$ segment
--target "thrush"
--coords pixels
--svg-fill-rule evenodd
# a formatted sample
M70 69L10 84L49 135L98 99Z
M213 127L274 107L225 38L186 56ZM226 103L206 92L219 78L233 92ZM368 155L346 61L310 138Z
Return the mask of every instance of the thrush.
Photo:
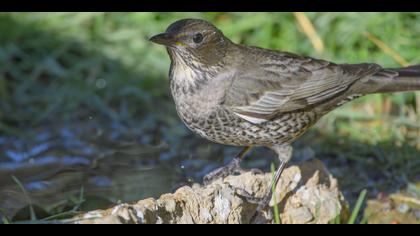
M277 184L285 165L292 156L292 143L318 121L322 116L348 102L367 94L420 90L420 65L403 68L387 69L373 63L351 64L340 64L291 53L251 46L237 44L228 39L222 32L209 22L198 19L182 19L171 24L165 32L149 38L152 42L166 46L171 62L169 75L171 91L178 115L189 129L208 140L227 145L244 146L242 152L235 157L231 163L212 172L203 179L206 184L217 178L224 177L234 172L241 172L240 163L247 152L254 146L262 146L270 148L277 154L280 161L273 184ZM258 205L257 212L263 210L268 206L272 194L271 189Z

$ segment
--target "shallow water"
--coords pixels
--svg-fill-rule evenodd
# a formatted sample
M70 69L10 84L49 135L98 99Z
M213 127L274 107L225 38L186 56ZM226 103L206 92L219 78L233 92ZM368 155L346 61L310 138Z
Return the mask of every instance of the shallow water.
M133 201L150 197L157 197L164 193L172 192L178 187L195 182L200 182L204 175L223 164L228 162L240 149L210 143L194 135L180 123L172 127L164 127L154 128L150 125L139 125L133 128L129 128L116 123L106 127L101 127L101 122L90 120L85 122L55 125L33 129L30 136L23 138L0 136L0 208L6 216L11 217L20 209L28 205L29 201L12 177L13 175L23 184L32 204L49 209L69 198L78 196L82 190L85 196L93 196L107 199L114 203L119 202ZM267 169L273 155L269 154L267 160L256 160L251 163L245 163L245 166Z

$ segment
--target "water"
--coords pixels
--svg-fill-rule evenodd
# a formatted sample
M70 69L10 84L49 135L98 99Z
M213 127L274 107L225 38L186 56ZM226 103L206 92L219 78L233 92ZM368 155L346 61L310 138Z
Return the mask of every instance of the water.
M153 145L148 145L136 140L138 136L122 132L114 128L107 130L100 128L93 122L83 124L55 126L43 128L31 138L21 138L0 136L0 209L10 217L18 210L28 204L28 199L11 177L13 175L22 183L33 203L46 208L73 195L77 195L83 187L84 194L104 197L113 202L124 201L132 201L149 197L156 197L163 193L170 192L178 178L176 169L159 160L160 154L168 150L163 144Z
M180 122L172 127L162 127L158 129L151 127L156 125L153 119L143 119L150 124L141 124L130 128L116 123L103 128L98 120L89 119L89 121L69 124L57 124L31 130L33 134L31 138L20 138L4 136L0 136L0 214L5 214L10 218L20 209L28 205L28 196L34 205L50 210L61 204L77 197L83 192L83 196L91 196L104 198L113 203L134 201L151 197L158 197L162 194L172 192L181 186L201 181L205 174L229 162L240 149L211 143L192 134ZM256 168L265 168L269 163L269 158L265 161L249 161L244 165ZM15 176L23 185L28 195L25 195L11 176ZM274 157L267 149L268 156Z

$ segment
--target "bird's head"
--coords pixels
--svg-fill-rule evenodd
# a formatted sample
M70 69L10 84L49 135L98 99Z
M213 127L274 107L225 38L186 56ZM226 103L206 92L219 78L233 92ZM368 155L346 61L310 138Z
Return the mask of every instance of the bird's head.
M150 38L152 42L166 46L170 55L172 61L179 59L183 60L186 64L191 62L198 63L209 66L214 65L221 61L226 53L228 45L232 42L224 36L222 32L213 25L205 20L193 19L183 19L175 22L169 26L165 32L154 36Z

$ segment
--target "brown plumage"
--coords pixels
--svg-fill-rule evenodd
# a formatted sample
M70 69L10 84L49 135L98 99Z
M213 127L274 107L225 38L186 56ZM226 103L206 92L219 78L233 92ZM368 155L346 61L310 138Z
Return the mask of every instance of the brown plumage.
M405 68L385 69L374 63L354 64L339 64L285 52L265 49L257 47L236 44L226 38L220 30L204 20L184 19L174 23L162 34L151 37L152 41L166 46L171 59L170 77L171 89L178 113L183 121L191 130L212 141L224 144L249 147L254 146L264 146L272 149L278 154L281 164L277 172L277 181L285 164L291 158L292 150L290 144L304 133L324 115L345 103L367 94L420 90L420 65ZM239 161L247 151L243 151L229 166L217 170L204 179L208 181L215 177L226 175L239 168ZM261 205L260 209L265 206L270 198L266 197Z

